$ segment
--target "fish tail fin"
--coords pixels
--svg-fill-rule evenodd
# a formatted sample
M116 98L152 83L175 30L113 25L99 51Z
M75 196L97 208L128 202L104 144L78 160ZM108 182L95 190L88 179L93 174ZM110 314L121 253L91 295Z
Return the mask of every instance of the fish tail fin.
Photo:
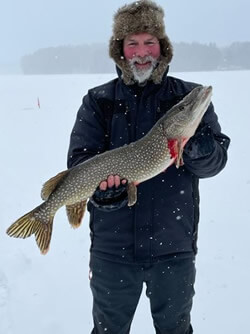
M9 227L6 232L9 236L19 238L26 238L34 234L36 239L36 242L42 254L46 254L48 252L51 239L54 215L52 216L48 216L42 211L44 203L39 206L33 210L26 214L20 218Z
M66 205L66 209L67 215L69 222L73 228L78 228L80 225L86 209L86 206L87 200L83 200L83 201L76 203L75 203L72 205Z

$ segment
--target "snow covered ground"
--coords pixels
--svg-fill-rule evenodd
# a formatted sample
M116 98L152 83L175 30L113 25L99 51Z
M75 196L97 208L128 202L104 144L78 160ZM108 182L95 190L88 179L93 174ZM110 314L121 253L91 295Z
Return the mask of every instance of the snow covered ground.
M79 230L71 230L63 208L56 215L50 252L45 256L41 256L33 237L25 240L10 238L5 234L6 228L16 219L40 203L40 190L43 183L58 172L66 168L66 157L70 134L81 99L88 89L111 79L115 75L35 76L0 76L0 108L1 118L0 129L1 167L0 188L1 192L0 229L0 334L89 334L92 326L91 310L92 303L88 279L89 235L87 214ZM214 89L213 101L223 129L232 139L227 168L216 177L201 181L201 215L199 233L199 253L197 259L196 293L192 315L194 329L196 334L231 334L248 332L250 290L249 292L250 272L249 260L250 248L250 208L249 203L250 183L248 147L250 141L249 120L250 122L249 91L250 71L238 72L181 73L175 75L187 80L213 85ZM131 328L131 334L154 334L147 297L143 293ZM40 101L41 109L37 104L37 97Z

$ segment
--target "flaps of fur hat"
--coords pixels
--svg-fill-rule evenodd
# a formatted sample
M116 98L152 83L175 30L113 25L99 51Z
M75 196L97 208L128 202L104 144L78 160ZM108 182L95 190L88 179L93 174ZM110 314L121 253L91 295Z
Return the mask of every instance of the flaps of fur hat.
M110 40L109 49L110 57L114 59L115 62L122 71L125 84L129 85L135 83L132 72L128 63L123 55L123 41L125 37L133 34L145 32L157 37L161 46L161 57L158 65L151 75L151 78L155 84L159 84L173 56L173 49L170 41L165 32L164 17L164 12L162 8L152 1L146 0L141 0L122 7L114 14L113 35Z

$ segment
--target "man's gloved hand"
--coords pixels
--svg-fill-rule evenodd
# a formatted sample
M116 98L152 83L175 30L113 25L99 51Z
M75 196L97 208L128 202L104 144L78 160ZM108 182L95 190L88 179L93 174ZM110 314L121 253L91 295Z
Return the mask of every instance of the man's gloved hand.
M110 175L106 181L101 182L99 186L93 195L90 199L90 201L94 206L103 211L113 211L119 209L123 207L128 204L127 183L127 179L120 180L120 178L117 174L116 176Z
M198 129L194 136L190 138L184 148L184 163L185 161L185 156L189 159L196 159L204 157L211 154L214 151L215 147L215 142L213 133L209 125L203 124L203 126L201 125Z

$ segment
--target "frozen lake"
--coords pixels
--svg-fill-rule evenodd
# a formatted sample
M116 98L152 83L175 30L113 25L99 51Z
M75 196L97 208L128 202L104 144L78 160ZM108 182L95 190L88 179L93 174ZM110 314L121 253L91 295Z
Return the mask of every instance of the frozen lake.
M1 121L0 130L1 160L0 261L0 334L74 334L90 333L92 326L91 310L92 302L88 279L89 240L88 215L86 215L81 227L77 230L70 229L64 209L56 214L50 251L45 257L40 254L33 237L25 240L10 238L4 233L7 227L20 216L32 209L40 203L40 189L47 179L66 168L66 158L70 134L82 97L88 89L113 79L112 75L30 76L0 76L0 103ZM229 152L229 161L225 170L214 178L201 180L201 211L198 247L196 289L192 317L194 332L198 334L224 334L247 333L249 329L248 319L249 315L248 303L250 298L249 284L250 280L249 258L250 250L250 210L249 199L250 187L249 158L246 147L250 140L249 121L250 123L249 93L250 71L235 72L171 73L181 78L207 85L212 85L214 89L213 100L223 131L231 137L232 141ZM147 297L143 293L131 328L131 334L154 334Z

